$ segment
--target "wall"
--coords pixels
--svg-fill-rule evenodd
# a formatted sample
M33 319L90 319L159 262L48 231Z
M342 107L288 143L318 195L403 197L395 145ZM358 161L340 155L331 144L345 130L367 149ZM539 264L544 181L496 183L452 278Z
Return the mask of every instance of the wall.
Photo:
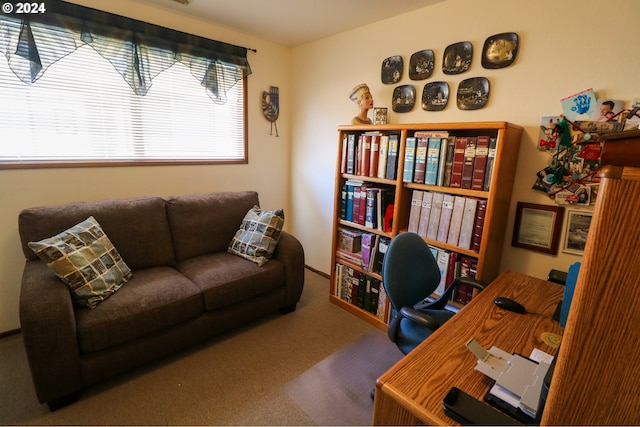
M3 255L0 260L0 333L19 328L18 308L21 274L24 261L18 237L17 220L19 211L28 207L69 202L150 195L166 196L176 194L253 189L259 192L262 207L270 209L283 207L287 216L285 228L289 228L292 211L289 203L290 153L290 49L198 20L176 15L160 9L127 0L112 1L104 0L77 0L76 3L187 32L233 44L257 49L257 53L248 53L249 61L253 71L248 83L249 145L249 165L197 166L114 167L96 168L13 170L0 170L0 251ZM262 91L268 90L270 85L280 87L282 109L278 121L279 137L269 136L270 123L263 117L260 103Z
M604 3L596 0L542 0L535 2L520 0L448 0L423 9L295 48L293 53L292 86L294 112L292 201L296 219L293 232L303 241L309 266L330 274L330 254L334 183L337 147L337 125L349 123L357 111L347 96L350 89L363 81L370 85L376 106L389 108L391 123L449 122L462 121L509 121L523 126L525 130L522 140L501 267L544 278L550 268L565 269L581 257L563 253L553 256L514 247L510 245L516 201L545 204L554 204L547 196L531 189L537 171L546 166L550 156L537 150L538 131L541 116L561 114L560 98L593 86L599 96L630 100L640 96L640 83L636 76L640 61L635 42L640 34L637 24L640 12L628 2L617 0ZM416 84L419 98L426 82L441 80L448 81L455 94L458 82L467 77L487 76L491 84L490 101L484 109L473 111L458 111L454 98L443 112L425 112L417 105L410 113L399 114L391 112L391 97L395 85L382 85L380 77L381 63L384 58L400 54L407 63L412 53L426 48L435 50L436 68L429 80L412 82L406 70L399 84ZM517 59L509 68L487 71L479 63L484 40L491 35L510 31L519 33L521 44ZM443 51L448 44L466 40L472 42L475 50L471 69L463 74L448 77L441 72Z

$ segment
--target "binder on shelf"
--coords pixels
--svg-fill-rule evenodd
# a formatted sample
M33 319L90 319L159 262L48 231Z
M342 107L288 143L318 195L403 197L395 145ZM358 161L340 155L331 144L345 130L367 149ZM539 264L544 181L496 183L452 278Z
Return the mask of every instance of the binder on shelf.
M459 241L460 231L462 224L462 219L464 211L465 202L466 198L463 196L458 196L457 194L454 198L454 204L451 219L448 236L447 237L447 243L452 245L457 246Z
M463 167L461 183L461 188L466 189L471 189L472 183L476 151L477 137L468 137L465 149Z
M462 176L464 164L465 157L465 153L467 142L467 137L456 136L456 142L452 167L452 171L451 178L450 187L455 188L460 188L462 183Z
M433 197L433 193L429 191L424 191L423 195L422 204L419 220L417 233L422 237L426 237L429 224L432 203Z
M469 197L466 198L458 246L465 249L471 249L471 245L474 231L474 225L476 216L476 212L478 201L478 199Z
M435 192L432 199L430 216L428 229L427 230L427 238L434 240L436 240L439 227L440 215L441 215L442 205L444 198L444 193Z
M488 136L478 136L477 141L474 164L471 189L480 191L483 190L485 178L488 157L490 137Z
M428 140L427 159L426 168L425 179L424 183L428 185L436 185L438 178L438 171L440 154L441 142L442 138L438 137L430 137Z
M421 214L423 196L424 192L420 190L413 190L412 195L409 217L408 231L416 233L418 232L420 217L420 212Z
M407 137L405 141L405 154L404 159L403 178L403 182L409 183L413 182L415 158L416 144L417 142L415 137Z
M389 143L386 175L386 179L393 180L397 179L397 167L398 161L397 157L399 152L399 136L396 134L390 134L389 137Z
M445 292L449 268L450 252L447 250L442 249L438 249L437 254L436 262L440 271L440 281L438 286L434 292L436 295L441 296Z
M425 184L425 176L427 164L428 146L429 142L427 138L421 137L416 139L415 157L413 182L421 184Z
M454 204L454 196L450 194L444 193L441 211L441 213L436 240L443 242L447 242L447 238L449 231L450 225Z

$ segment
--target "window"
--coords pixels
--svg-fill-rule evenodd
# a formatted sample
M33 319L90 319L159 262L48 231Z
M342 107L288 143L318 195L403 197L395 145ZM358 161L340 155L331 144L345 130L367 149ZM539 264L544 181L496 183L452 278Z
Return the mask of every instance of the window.
M245 117L244 80L237 82L227 93L227 102L222 105L214 103L186 66L178 62L157 76L145 96L136 95L110 64L89 46L83 46L52 65L42 77L30 86L19 80L9 68L6 61L0 61L0 91L2 98L0 105L0 127L4 143L0 148L0 160L5 164L48 164L58 162L109 162L121 165L123 161L222 162L246 162L244 122Z
M47 13L24 20L0 14L0 50L6 58L0 56L0 127L3 143L0 147L0 167L17 167L189 163L247 163L246 123L246 82L251 71L246 58L247 49L178 32L56 0L50 0Z

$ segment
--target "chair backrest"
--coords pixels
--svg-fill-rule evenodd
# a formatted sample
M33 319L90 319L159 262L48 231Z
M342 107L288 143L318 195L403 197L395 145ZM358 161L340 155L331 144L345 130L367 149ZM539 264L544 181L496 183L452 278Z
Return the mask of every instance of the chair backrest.
M384 259L383 268L383 284L388 297L394 308L398 310L402 307L412 307L433 293L439 284L441 276L439 268L431 250L421 236L412 232L406 232L398 235L391 241Z

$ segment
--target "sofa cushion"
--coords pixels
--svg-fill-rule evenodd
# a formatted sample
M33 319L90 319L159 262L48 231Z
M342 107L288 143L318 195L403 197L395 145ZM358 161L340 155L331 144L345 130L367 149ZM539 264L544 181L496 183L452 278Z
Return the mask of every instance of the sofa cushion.
M240 227L229 244L228 251L254 262L260 266L264 265L272 256L279 241L284 223L284 213L282 209L270 211L263 211L258 206L254 206L245 216Z
M203 312L203 299L198 287L171 267L156 267L137 271L132 279L114 295L93 310L81 309L76 310L76 318L78 338L81 351L85 353L98 351L131 341L135 339L164 329L197 316Z
M250 191L242 192L220 192L216 193L175 196L167 198L167 212L173 235L175 249L177 260L181 261L196 256L222 251L226 251L230 241L239 227L246 213L253 206L258 204L258 193Z
M250 261L226 252L219 252L189 259L177 264L177 269L199 287L203 292L205 310L209 311L237 303L262 294L285 285L285 273L283 264L275 259L261 267Z
M71 290L72 299L75 305L92 309L115 292L132 277L131 271L98 223L92 216L84 221L52 237L36 242L29 242L29 246Z
M29 249L28 242L41 240L56 234L92 216L98 221L102 228L127 264L134 272L139 269L150 267L175 264L172 239L164 201L161 197L152 196L126 199L115 199L92 202L78 202L55 206L36 207L23 210L18 219L20 236L25 256L29 259L37 259L36 255Z

